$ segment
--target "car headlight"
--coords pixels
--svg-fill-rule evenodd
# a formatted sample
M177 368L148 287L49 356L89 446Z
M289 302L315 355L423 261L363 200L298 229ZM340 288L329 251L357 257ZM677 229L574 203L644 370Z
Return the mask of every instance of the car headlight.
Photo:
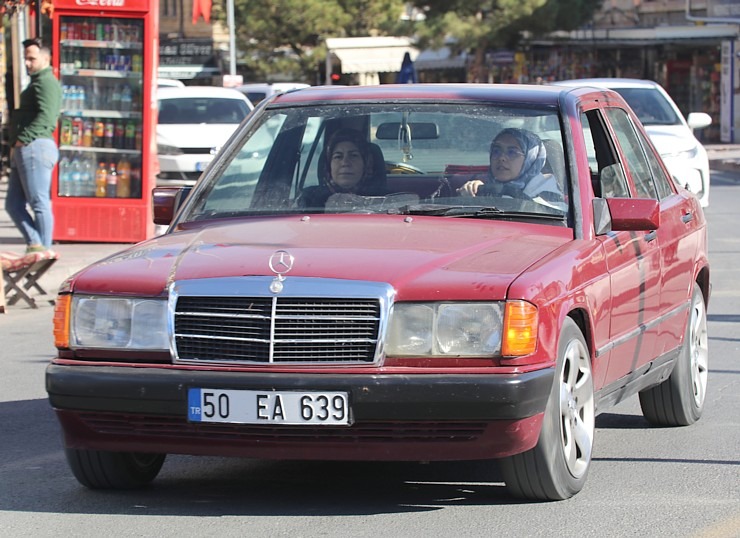
M167 350L169 346L167 323L167 300L154 299L88 296L75 297L61 296L57 306L54 323L56 347L117 349L124 350Z
M157 151L158 155L181 155L185 153L179 148L168 144L158 143L157 146Z
M695 158L698 154L699 150L697 146L695 146L687 150L675 153L667 153L662 155L664 159L678 159L687 160Z
M464 302L444 303L395 303L390 319L386 349L387 356L416 356L420 357L441 356L475 357L506 356L520 356L532 353L536 350L538 320L536 306L523 301L487 303Z

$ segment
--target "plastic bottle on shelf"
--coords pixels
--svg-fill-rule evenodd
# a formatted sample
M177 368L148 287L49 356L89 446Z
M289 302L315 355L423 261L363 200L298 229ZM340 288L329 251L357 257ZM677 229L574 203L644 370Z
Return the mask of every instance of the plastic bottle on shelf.
M114 84L112 92L111 101L112 109L117 111L120 110L121 102L121 86L118 84Z
M97 168L95 176L95 193L94 193L96 197L106 197L107 177L107 172L106 165L104 161L100 161Z
M81 195L81 166L80 157L76 154L72 159L70 164L71 172L69 184L70 186L70 196L76 197Z
M68 85L63 85L63 107L65 111L70 111L72 108L72 86Z
M120 99L120 103L121 111L125 112L129 112L131 110L132 98L132 93L131 88L129 84L124 84L121 93Z
M71 145L76 146L82 145L81 144L83 132L83 122L81 117L75 117L72 121L72 128Z
M125 124L124 145L124 149L135 149L135 145L136 127L136 123L134 120L130 120Z
M72 134L72 120L68 117L62 117L61 121L60 138L60 145L66 146L71 144Z
M69 110L69 97L70 93L69 86L67 85L63 85L62 103L62 107L65 111Z
M116 197L118 178L115 162L111 162L107 171L105 197Z
M120 119L115 122L113 147L120 149L124 148L125 138L125 125L124 120Z
M59 163L59 176L58 195L62 197L70 196L70 163L69 158L64 154Z
M87 118L84 122L82 141L82 146L87 147L92 147L93 143L93 122L91 118Z
M89 157L82 160L81 167L81 176L79 196L93 196L95 192L95 180L93 170L93 165Z
M142 124L140 123L136 125L135 136L135 149L140 150L142 149L143 129Z
M104 147L105 129L105 124L102 118L97 118L94 123L93 138L93 146L99 148Z
M84 92L85 96L84 109L97 109L97 95L91 82L86 82L84 86Z
M130 184L131 196L135 198L141 198L141 175L140 162L131 162L130 179Z
M118 175L117 183L116 196L120 198L129 198L131 195L131 185L130 181L131 173L131 165L124 155L119 161L117 168L117 177Z
M115 126L112 119L108 118L105 123L104 138L104 147L109 148L113 148L114 132Z

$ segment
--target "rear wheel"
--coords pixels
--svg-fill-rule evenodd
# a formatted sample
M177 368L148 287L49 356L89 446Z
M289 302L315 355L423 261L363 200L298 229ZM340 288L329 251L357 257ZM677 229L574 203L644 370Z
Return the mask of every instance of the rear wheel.
M663 426L683 426L693 424L701 417L705 400L708 375L708 348L706 311L703 294L700 288L695 287L692 296L692 301L683 344L678 358L670 377L659 385L638 393L644 417L653 424Z
M519 497L536 500L560 500L568 498L579 492L585 483L591 460L595 425L594 399L590 357L583 334L572 319L567 318L561 332L556 376L548 401L538 443L534 448L526 452L505 458L501 462L501 467L507 487L512 494Z
M132 489L141 487L151 482L158 474L165 460L166 454L150 454L126 452L112 452L89 450L65 449L68 464L77 480L83 485L92 489Z

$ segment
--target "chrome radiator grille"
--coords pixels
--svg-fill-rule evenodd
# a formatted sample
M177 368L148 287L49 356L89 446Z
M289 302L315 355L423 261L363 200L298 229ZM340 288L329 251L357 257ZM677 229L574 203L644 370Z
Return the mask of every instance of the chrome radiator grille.
M381 307L379 299L342 299L332 298L181 296L176 301L174 322L176 355L179 361L234 363L369 363L374 362L380 331Z

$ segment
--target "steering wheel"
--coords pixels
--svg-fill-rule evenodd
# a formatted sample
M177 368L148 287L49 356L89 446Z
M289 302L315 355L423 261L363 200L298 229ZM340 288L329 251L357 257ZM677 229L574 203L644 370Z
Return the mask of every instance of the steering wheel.
M421 169L412 165L405 163L385 161L386 169L387 173L396 175L405 174L424 174L425 172Z

